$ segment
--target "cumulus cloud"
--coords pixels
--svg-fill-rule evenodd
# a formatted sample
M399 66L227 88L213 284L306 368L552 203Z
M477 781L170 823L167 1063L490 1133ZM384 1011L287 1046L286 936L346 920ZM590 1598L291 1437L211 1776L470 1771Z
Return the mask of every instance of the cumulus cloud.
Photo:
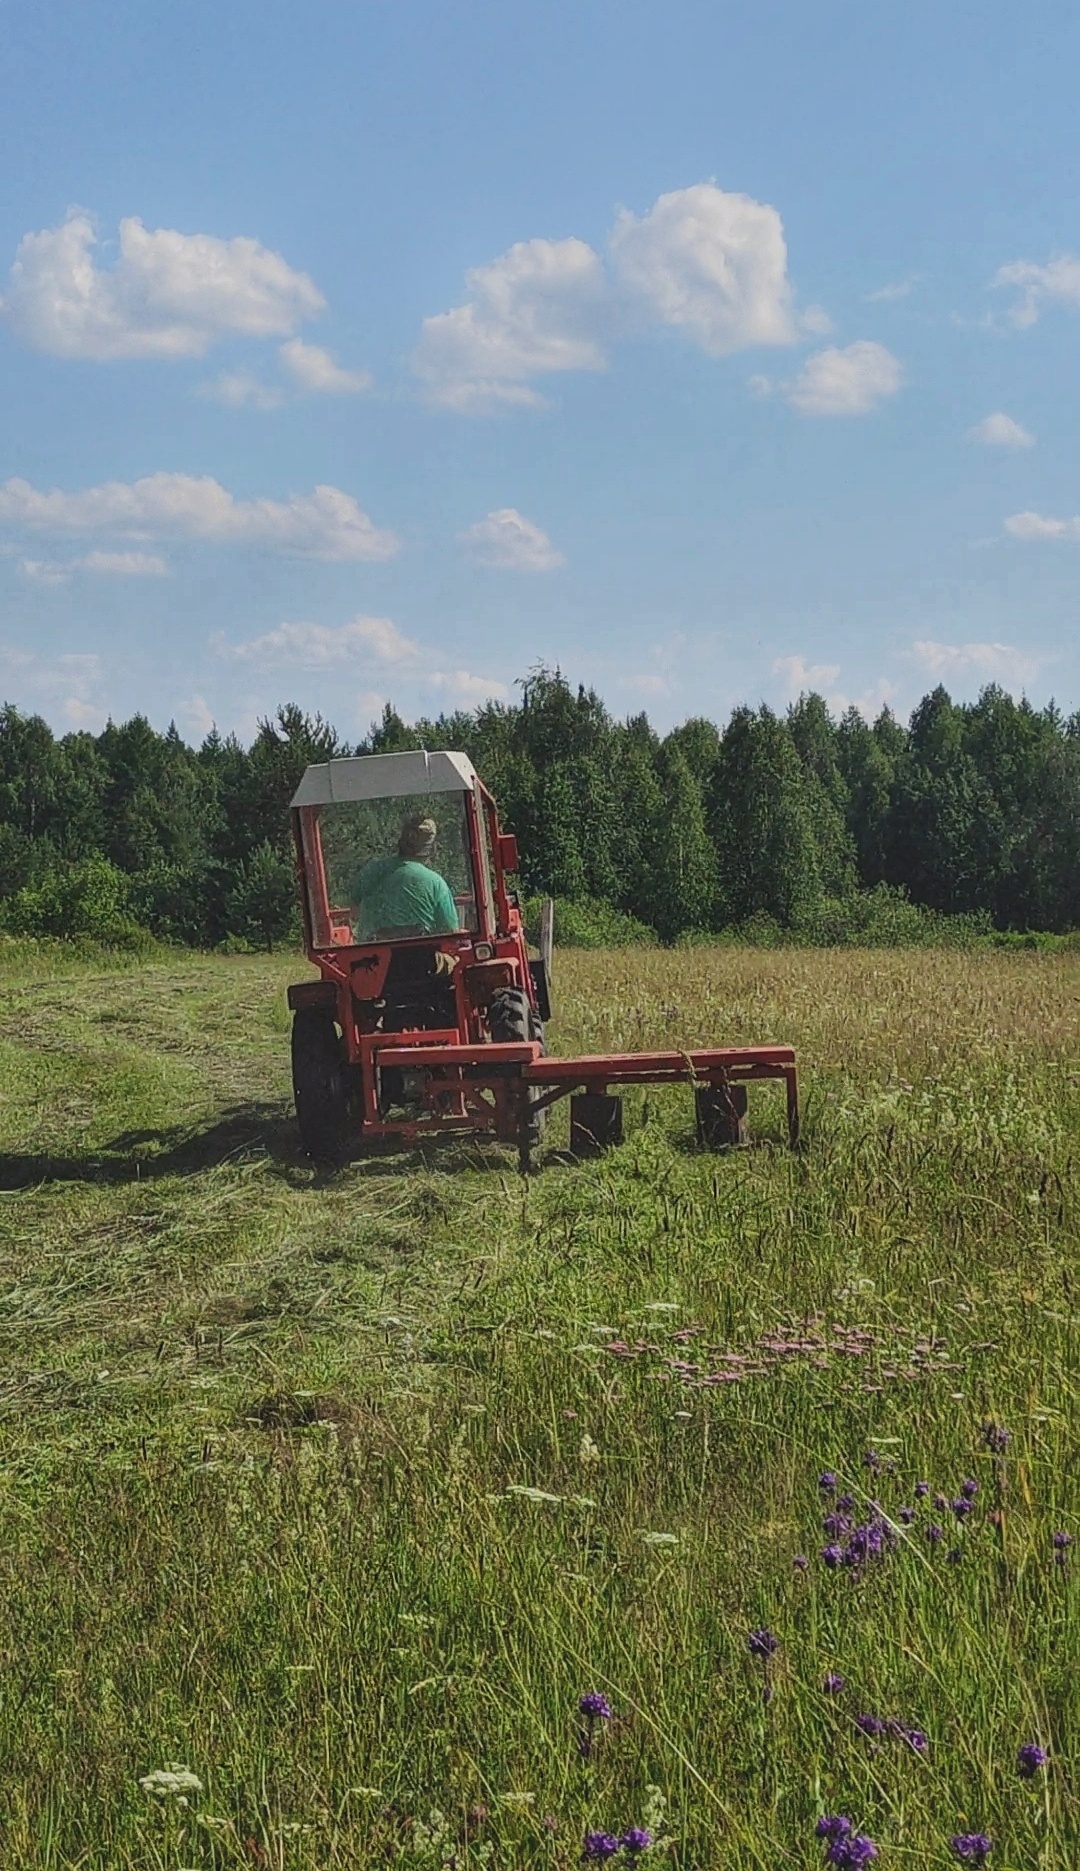
M794 381L784 390L788 400L801 414L825 416L861 415L870 412L901 388L903 374L899 359L877 342L862 340L843 347L830 347L810 357Z
M214 640L219 652L236 662L314 669L323 669L356 663L359 667L372 660L385 665L408 663L419 654L418 645L401 633L390 618L360 614L343 625L334 627L310 622L285 622L269 632L231 646L221 637Z
M802 655L791 655L776 658L771 666L773 674L781 676L789 693L794 696L809 691L819 692L830 687L836 680L840 672L840 665L808 663Z
M912 647L912 655L929 673L942 680L956 679L971 674L1002 682L1007 687L1021 687L1036 676L1040 666L1039 659L1010 645L994 642L970 642L958 645L945 644L930 640L916 640Z
M413 364L432 401L446 408L466 412L482 412L507 406L538 406L542 400L529 385L529 378L562 371L601 369L605 360L599 339L605 289L603 269L598 255L583 241L572 238L556 241L536 239L516 244L494 261L467 273L468 300L453 309L425 320Z
M285 394L280 387L265 383L246 370L222 373L215 379L200 386L199 394L208 400L217 402L229 408L248 407L266 411L280 408L285 401Z
M1034 445L1035 437L1012 418L999 410L989 415L971 429L970 438L987 446L1011 448L1029 448Z
M1063 254L1043 265L1020 261L1001 266L991 284L996 288L1015 288L1019 292L1009 312L1010 321L1019 328L1027 328L1035 323L1046 303L1058 303L1073 309L1080 309L1080 258Z
M299 386L309 393L337 395L364 393L372 387L370 372L350 370L340 367L328 350L295 337L280 347L279 355L284 365Z
M556 569L565 563L564 556L552 544L546 533L512 508L490 511L486 517L467 528L460 536L477 562L489 567L535 573Z
M6 695L20 706L43 710L53 722L67 729L100 728L104 725L107 711L101 698L102 664L97 654L77 653L42 656L17 645L0 643L0 675Z
M160 555L135 551L110 551L95 550L81 557L59 562L23 559L20 566L25 575L41 582L52 583L66 582L74 573L83 572L95 575L125 577L168 577L170 570L168 563Z
M304 557L340 561L388 559L400 544L393 532L378 530L353 497L332 486L319 485L308 495L294 495L287 500L237 499L213 478L161 472L130 483L110 482L75 493L38 490L25 480L14 478L0 486L0 523L50 533L102 533L138 538L166 537L250 546Z
M428 678L428 686L457 706L470 708L488 700L505 700L510 692L503 682L461 669L451 671L435 672Z
M1043 516L1029 510L1007 517L1004 523L1006 532L1012 537L1025 542L1041 540L1070 541L1080 540L1080 516L1064 519Z
M102 360L139 357L173 358L202 355L217 340L232 333L259 338L291 336L301 322L325 309L324 298L309 276L290 267L280 255L247 236L225 239L203 234L186 235L171 229L148 230L137 217L120 222L118 259L110 269L98 266L94 250L99 242L89 215L75 210L59 227L25 235L19 245L2 309L17 336L37 349L60 357Z
M786 248L780 216L775 208L708 182L662 195L641 219L624 210L619 216L611 240L612 259L623 285L653 320L685 330L709 355L721 356L758 345L783 345L795 342L797 331L786 267ZM820 330L820 308L812 308L813 328Z
M865 295L866 303L888 303L897 301L910 295L918 276L911 276L903 280L885 285Z

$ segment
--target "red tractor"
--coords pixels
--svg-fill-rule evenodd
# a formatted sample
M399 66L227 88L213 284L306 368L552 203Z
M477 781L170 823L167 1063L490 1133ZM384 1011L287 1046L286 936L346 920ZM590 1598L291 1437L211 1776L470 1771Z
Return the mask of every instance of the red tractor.
M494 801L465 755L451 752L412 752L336 759L308 767L291 805L307 952L320 977L291 986L293 1086L302 1147L315 1161L335 1161L379 1137L413 1143L443 1132L485 1133L517 1146L522 1170L530 1169L550 1105L571 1095L571 1149L588 1155L622 1140L622 1104L612 1085L688 1081L694 1084L699 1141L714 1148L746 1141L747 1080L780 1078L786 1085L789 1137L797 1140L798 1102L794 1052L787 1046L553 1059L545 1054L544 1025L551 1015L549 957L530 957L517 897L509 880L519 867L516 838L501 830ZM425 870L401 868L411 838L422 852Z

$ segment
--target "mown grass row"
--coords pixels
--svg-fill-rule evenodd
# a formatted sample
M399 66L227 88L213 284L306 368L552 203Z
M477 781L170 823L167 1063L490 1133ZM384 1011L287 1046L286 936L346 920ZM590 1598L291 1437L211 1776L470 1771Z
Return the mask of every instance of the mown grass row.
M500 1151L370 1161L323 1180L295 1159L286 1101L282 961L205 961L8 979L0 1010L7 1101L0 1164L0 1848L7 1866L578 1865L585 1833L650 1826L654 1856L688 1868L819 1864L818 1816L841 1811L876 1842L882 1866L947 1865L957 1833L993 1837L992 1868L1075 1863L1076 1562L1054 1534L1080 1534L1075 1477L1078 969L1072 958L703 953L562 958L558 1048L790 1037L800 1048L810 1116L804 1152L783 1149L779 1111L762 1106L763 1146L731 1159L696 1155L675 1093L638 1099L625 1148L597 1166L550 1165L526 1186ZM850 1523L891 1528L882 1557L830 1567L823 1518L848 1493ZM139 1781L175 1762L202 1788L157 1793ZM614 1716L584 1726L576 1705L585 1691L603 1693ZM1035 1741L1050 1759L1026 1780L1017 1749ZM771 1660L752 1655L749 1634L765 1627L780 1641Z

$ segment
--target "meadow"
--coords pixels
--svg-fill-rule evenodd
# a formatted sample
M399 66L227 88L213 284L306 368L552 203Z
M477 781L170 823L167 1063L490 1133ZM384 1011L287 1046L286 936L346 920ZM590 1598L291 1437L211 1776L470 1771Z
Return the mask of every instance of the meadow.
M1076 1284L1080 1179L1080 954L700 949L557 953L553 1050L778 1041L799 1048L805 1141L787 1150L778 1093L751 1092L752 1149L718 1157L694 1149L688 1091L634 1094L623 1147L598 1163L568 1163L557 1124L541 1171L526 1183L496 1145L369 1157L328 1176L298 1157L289 1103L286 983L305 972L297 958L166 953L127 961L9 942L0 968L0 1861L6 1870L242 1867L326 1871L383 1865L563 1871L590 1858L721 1871L865 1864L871 1841L883 1871L988 1862L992 1871L1068 1871L1080 1858Z

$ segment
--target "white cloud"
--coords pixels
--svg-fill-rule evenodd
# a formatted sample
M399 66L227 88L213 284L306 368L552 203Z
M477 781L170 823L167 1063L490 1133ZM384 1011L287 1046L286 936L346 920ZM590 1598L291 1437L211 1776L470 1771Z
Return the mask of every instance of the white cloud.
M21 560L21 569L26 576L44 583L62 583L78 572L107 576L132 577L168 577L170 572L169 564L159 555L132 551L126 552L111 552L95 550L82 557L60 562L26 559Z
M971 429L969 433L971 439L988 446L1011 448L1028 448L1034 445L1035 437L1012 418L998 410L989 415Z
M227 333L260 338L291 335L302 321L325 309L324 298L308 275L291 268L281 256L249 237L222 239L205 234L187 235L168 229L149 230L134 216L120 222L118 259L111 269L100 268L95 261L96 232L88 214L74 210L60 227L28 234L20 242L2 309L17 335L36 349L62 357L96 359L199 356Z
M202 694L192 694L182 705L179 711L180 724L194 744L201 744L213 730L216 724L214 715Z
M102 728L108 713L100 697L102 671L100 658L96 654L76 653L42 656L16 645L0 644L0 682L5 698L24 708L45 711L50 720L66 729Z
M1027 262L1014 262L999 268L991 284L997 288L1018 288L1019 295L1008 313L1012 323L1021 329L1034 325L1045 303L1058 303L1074 309L1080 309L1080 258L1063 254L1043 266Z
M505 700L509 692L506 685L498 680L459 669L453 671L435 672L428 679L428 685L451 702L465 708L473 707L487 700Z
M772 673L783 677L788 691L793 696L809 691L820 691L831 686L840 673L840 665L809 664L801 654L775 658L772 665Z
M1010 645L994 642L973 642L957 645L945 644L929 640L916 640L912 646L912 656L931 674L939 679L952 680L971 674L1000 681L1008 687L1022 687L1037 675L1040 665L1040 660Z
M865 295L866 303L890 303L909 296L917 280L917 276L911 276L903 280L883 286Z
M842 347L831 347L810 357L796 379L786 389L787 400L801 413L808 415L837 416L866 414L898 391L903 381L903 371L898 359L881 344L864 340Z
M370 389L373 381L369 372L345 369L337 364L330 352L318 346L309 344L295 337L280 347L279 355L284 365L301 388L311 393L338 395L362 393Z
M285 394L279 387L265 383L246 370L220 373L216 379L200 386L199 395L230 408L248 407L266 411L280 408L285 400Z
M237 499L213 478L160 472L132 483L110 482L75 493L40 491L21 478L10 479L0 487L0 523L52 533L102 533L138 538L172 537L251 546L307 557L337 561L382 560L394 555L400 545L394 533L377 529L351 496L332 486L317 486L310 494L291 496L287 501Z
M797 334L786 267L786 249L780 215L773 207L706 182L662 195L640 220L625 209L619 216L611 240L612 257L624 286L657 321L686 330L710 355L719 356L757 345L794 343Z
M125 551L113 552L96 550L73 562L77 569L97 575L128 577L167 577L170 569L167 562L160 555L135 551Z
M556 569L565 563L563 554L556 549L544 531L512 508L493 511L459 535L477 562L489 567L535 573Z
M1045 517L1029 510L1007 517L1004 523L1006 532L1016 539L1026 542L1041 540L1080 541L1080 516L1064 519Z
M605 285L601 260L585 242L572 238L558 241L539 239L518 243L494 261L467 273L468 300L464 304L425 320L413 367L426 385L431 400L448 409L476 413L508 406L537 406L541 401L527 379L554 372L603 369L604 359L599 340Z
M411 662L420 652L417 644L402 634L390 618L360 614L338 628L309 622L286 622L261 636L230 646L219 636L214 645L231 660L260 664L286 665L309 669L321 669L355 663L359 670L371 660L387 665Z

